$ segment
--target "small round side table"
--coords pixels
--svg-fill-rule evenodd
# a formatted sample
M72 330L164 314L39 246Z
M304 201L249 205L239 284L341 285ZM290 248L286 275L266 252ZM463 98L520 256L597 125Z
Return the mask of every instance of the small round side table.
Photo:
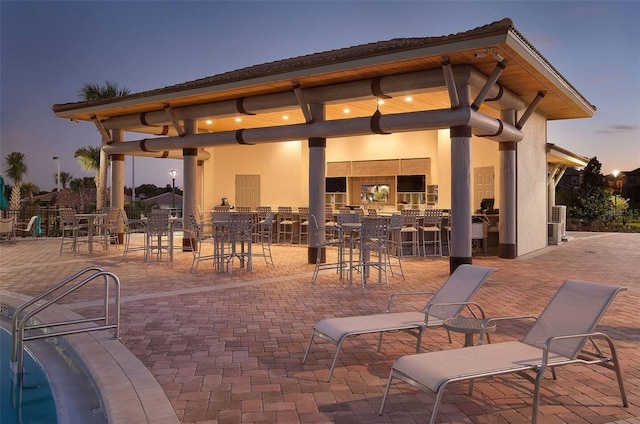
M450 318L443 320L443 327L448 330L454 332L463 333L465 336L465 342L464 347L474 346L473 335L480 333L483 320L484 319L472 317L465 317L457 316L459 317ZM485 333L487 333L487 341L490 342L488 333L495 331L496 327L496 323L490 323L485 329Z

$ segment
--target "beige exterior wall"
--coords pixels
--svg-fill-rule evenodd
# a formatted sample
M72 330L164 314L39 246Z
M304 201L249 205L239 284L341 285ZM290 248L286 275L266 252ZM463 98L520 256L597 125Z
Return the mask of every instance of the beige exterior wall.
M309 150L306 140L281 143L274 143L251 146L225 146L207 149L212 157L204 163L201 208L204 212L219 204L221 197L228 197L231 203L235 205L235 176L239 174L261 175L261 204L274 207L287 205L294 207L308 205ZM428 184L437 184L439 188L438 208L451 208L451 143L448 129L444 130L331 139L327 140L326 161L331 162L415 158L431 158L431 171L428 175ZM535 113L523 128L524 138L518 145L517 198L517 212L518 256L546 247L547 242L546 233L546 118ZM498 143L474 136L472 144L472 167L493 166L495 170L495 208L500 208L499 185L501 174ZM474 210L479 205L472 204Z
M547 217L547 171L546 142L547 138L546 129L546 118L538 114L533 114L522 129L524 136L523 140L518 143L517 150L517 251L518 256L543 248L547 245L547 231L546 227Z

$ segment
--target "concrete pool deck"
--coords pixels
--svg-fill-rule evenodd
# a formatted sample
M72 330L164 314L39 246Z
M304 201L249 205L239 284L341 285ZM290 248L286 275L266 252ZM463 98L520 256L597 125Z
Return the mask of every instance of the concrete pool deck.
M325 382L335 347L322 342L313 346L306 364L301 363L313 324L321 318L383 312L389 294L396 291L436 290L448 275L449 259L405 259L404 265L406 280L390 277L390 290L376 284L366 289L340 281L334 272L321 273L315 286L310 284L313 266L306 264L307 249L289 245L273 247L275 269L267 268L262 257L254 258L254 272L236 268L232 275L215 273L207 262L200 264L197 275L190 274L191 253L176 251L174 263L143 263L140 252L133 253L124 264L119 262L121 251L58 255L59 239L22 240L0 244L0 304L6 295L33 296L90 264L115 273L122 282L121 341L91 336L99 345L118 344L134 356L130 366L118 365L125 375L112 380L116 383L133 375L153 376L175 413L174 422L195 423L426 423L434 397L400 382L393 387L383 416L376 415L393 358L415 351L414 339L398 332L386 336L381 351L377 353L373 336L357 338L345 343L331 382ZM558 381L544 380L539 423L639 423L640 418L640 234L573 233L571 241L511 261L492 257L474 257L474 263L498 268L475 296L490 316L538 314L562 282L569 278L609 283L629 288L615 299L597 329L613 337L621 359L630 408L622 408L614 374L604 368L572 365L558 370ZM476 381L474 396L466 396L466 385L452 385L444 397L438 417L439 422L480 423L529 422L531 410L532 384L523 379L508 376ZM101 303L95 293L81 291L60 302L61 309L89 317ZM444 330L426 331L422 350L461 348L463 336L455 333L451 345ZM504 324L492 336L493 343L520 337L527 325ZM131 399L118 399L119 389L107 391L105 403L121 404ZM147 379L142 385L131 384L140 399L144 399L144 387L154 384ZM113 422L146 422L125 414ZM154 416L146 415L147 423L161 423ZM150 409L159 413L166 404L160 403Z

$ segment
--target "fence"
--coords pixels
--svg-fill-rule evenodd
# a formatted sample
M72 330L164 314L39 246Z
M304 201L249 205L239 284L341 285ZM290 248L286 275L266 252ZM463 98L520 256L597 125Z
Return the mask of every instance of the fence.
M41 220L41 226L42 232L41 236L46 236L48 237L60 235L57 219L58 209L57 207L40 207L36 208L25 208L18 210L6 210L2 211L2 217L14 217L18 223L28 223L30 219L33 215L39 215ZM22 236L30 236L27 234L22 234Z

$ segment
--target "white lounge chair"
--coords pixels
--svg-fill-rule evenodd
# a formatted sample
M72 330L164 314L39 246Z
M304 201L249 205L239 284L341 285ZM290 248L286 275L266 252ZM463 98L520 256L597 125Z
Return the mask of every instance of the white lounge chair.
M628 406L618 359L612 340L603 333L593 332L598 322L617 293L626 289L621 287L568 279L560 288L522 340L475 346L465 348L403 356L394 361L379 412L382 415L393 378L397 378L427 392L436 392L436 397L430 422L434 424L445 387L450 383L503 374L531 371L536 372L533 397L532 424L537 422L541 382L546 369L574 363L602 365L615 371L624 407ZM594 339L604 339L609 347L607 356L596 345ZM592 342L596 352L587 352L582 349L588 339ZM499 320L525 318L517 317L487 319L484 326Z
M331 379L341 347L346 338L350 336L374 333L379 333L378 350L381 348L383 332L403 330L417 337L416 352L419 352L423 332L428 327L437 327L442 326L443 320L459 315L465 307L475 305L484 316L481 306L470 301L478 289L495 269L493 268L465 264L458 267L437 292L403 293L392 294L389 298L387 313L348 317L323 319L315 324L302 363L306 361L309 352L313 341L316 336L338 346L330 369L327 381ZM392 302L394 298L400 295L414 295L416 294L428 294L433 295L430 300L422 310L410 312L399 312L391 313Z

